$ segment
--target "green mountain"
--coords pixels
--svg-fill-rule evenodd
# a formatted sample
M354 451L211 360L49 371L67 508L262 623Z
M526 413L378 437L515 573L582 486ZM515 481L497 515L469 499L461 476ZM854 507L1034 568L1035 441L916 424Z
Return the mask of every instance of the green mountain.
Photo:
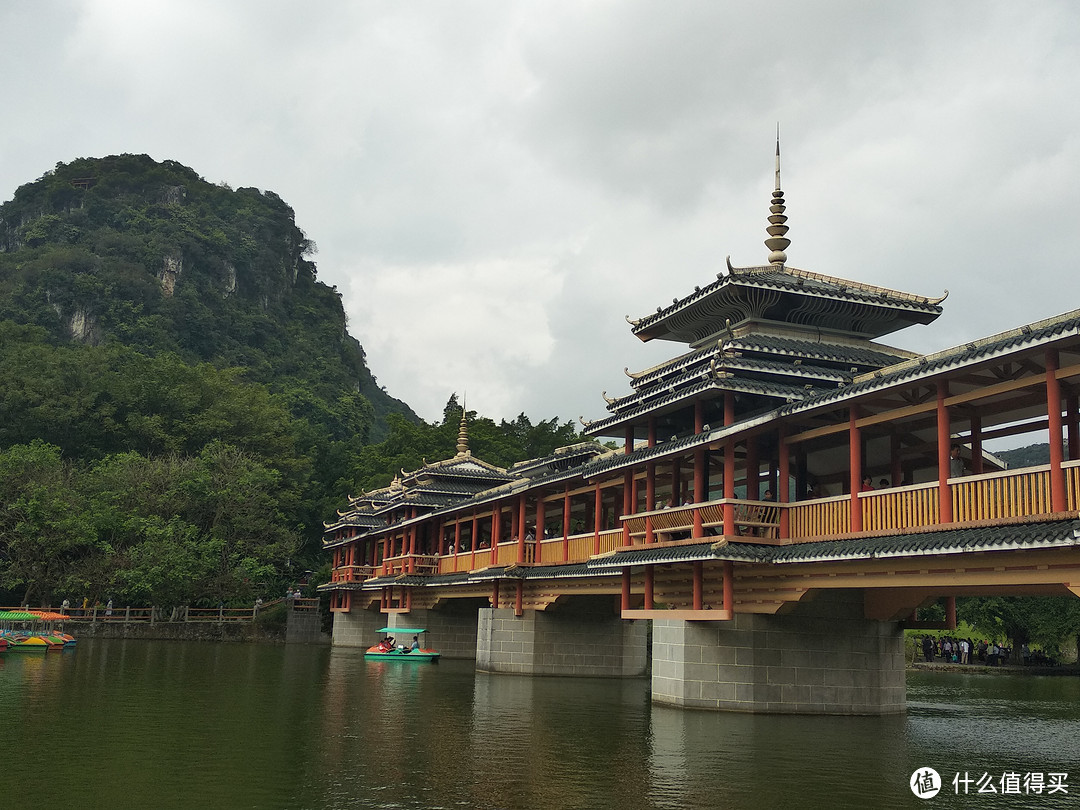
M387 434L387 414L396 413L417 421L411 409L382 390L366 365L362 346L348 334L339 293L316 279L315 245L296 224L293 210L273 192L210 184L187 167L172 161L157 162L145 155L124 155L62 163L37 181L19 187L12 200L0 206L0 319L43 328L53 341L95 345L120 344L147 355L173 353L186 363L208 362L219 368L243 368L243 378L286 398L290 411L326 432L333 440L379 440Z
M339 293L317 280L313 244L296 225L293 210L274 193L212 185L179 163L125 155L63 163L0 206L0 586L0 604L116 599L120 605L243 605L279 594L325 563L320 541L324 521L360 486L384 486L397 471L453 454L461 410L452 396L441 424L428 425L377 385L359 344L348 333ZM525 415L501 424L472 415L472 446L494 463L507 464L576 440L574 425L553 419L534 424Z

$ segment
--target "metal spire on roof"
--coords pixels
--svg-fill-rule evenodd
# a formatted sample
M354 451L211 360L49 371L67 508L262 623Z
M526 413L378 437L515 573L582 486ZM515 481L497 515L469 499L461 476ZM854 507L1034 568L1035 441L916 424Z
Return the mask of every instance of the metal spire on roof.
M786 263L787 257L785 250L790 244L790 240L784 237L789 229L786 225L785 202L781 188L780 177L780 157L779 124L777 130L775 165L775 189L772 194L772 199L770 207L769 225L766 229L770 237L763 243L771 251L768 258L770 263L774 265L782 266Z
M458 440L456 448L458 457L470 455L468 443L468 433L466 417L466 410L463 396L462 413L459 428Z

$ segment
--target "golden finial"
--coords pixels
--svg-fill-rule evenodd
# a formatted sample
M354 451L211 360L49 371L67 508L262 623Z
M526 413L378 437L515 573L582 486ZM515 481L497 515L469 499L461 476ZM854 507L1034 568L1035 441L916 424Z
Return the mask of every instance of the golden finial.
M771 265L783 266L787 260L786 249L791 243L785 236L789 229L786 225L785 202L781 188L780 175L780 157L779 128L778 124L777 133L775 164L775 189L773 193L768 220L770 224L767 228L769 238L765 240L764 245L771 251L768 258Z

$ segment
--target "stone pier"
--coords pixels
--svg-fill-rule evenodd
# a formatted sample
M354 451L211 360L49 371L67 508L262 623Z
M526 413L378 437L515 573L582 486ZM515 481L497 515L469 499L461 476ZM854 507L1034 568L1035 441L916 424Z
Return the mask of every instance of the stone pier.
M347 613L341 612L334 613L333 620L332 645L340 647L357 647L365 649L378 642L378 629L387 625L387 616L376 610L353 610Z
M513 609L484 609L480 611L476 650L477 669L490 672L537 675L599 677L631 677L645 675L647 668L647 623L643 621L625 621L613 614L610 599L606 598L592 606L584 598L571 608L547 612L528 610L516 617Z
M764 713L855 714L875 715L904 712L906 699L903 635L897 624L865 619L862 590L840 590L807 595L791 612L782 615L738 614L729 622L697 622L654 619L652 693L654 702L693 708Z
M393 614L386 616L387 624L378 626L425 628L426 632L422 642L425 646L439 651L441 658L475 660L477 648L477 607L461 599L459 603L450 602L445 608L427 609L415 609L405 614ZM411 637L407 639L397 638L400 643L411 644Z

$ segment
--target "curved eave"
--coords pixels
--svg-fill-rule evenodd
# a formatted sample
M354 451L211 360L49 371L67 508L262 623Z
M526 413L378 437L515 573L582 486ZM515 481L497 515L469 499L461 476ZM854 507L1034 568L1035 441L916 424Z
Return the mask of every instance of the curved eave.
M605 419L590 423L584 431L587 435L600 436L618 436L617 429L637 421L641 417L648 414L661 415L686 406L687 402L707 391L755 394L780 400L803 399L810 394L805 388L780 385L772 382L735 377L722 377L716 380L710 377L696 384L686 386L663 396L651 399Z
M941 314L942 308L930 299L884 288L844 280L787 267L771 267L740 268L731 275L723 277L690 295L634 322L632 333L643 341L662 339L692 342L716 330L712 329L690 330L684 325L690 322L709 322L722 325L726 316L736 322L740 320L739 309L719 299L724 296L739 295L737 288L751 290L767 290L784 295L790 294L827 301L841 302L891 314L885 321L895 322L895 326L866 333L880 335L917 323L930 323ZM681 326L673 326L676 319Z

